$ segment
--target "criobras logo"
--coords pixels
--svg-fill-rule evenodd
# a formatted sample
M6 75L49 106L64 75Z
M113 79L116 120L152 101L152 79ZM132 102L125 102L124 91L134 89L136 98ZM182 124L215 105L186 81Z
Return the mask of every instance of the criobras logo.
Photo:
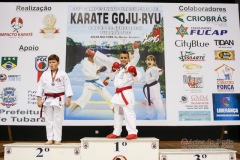
M195 22L193 23L200 22L204 22L208 23L221 24L227 23L227 17L225 16L220 16L222 15L217 16L211 15L205 16L207 15L191 15L179 14L175 16L172 17L183 23L185 23L185 21L190 22Z

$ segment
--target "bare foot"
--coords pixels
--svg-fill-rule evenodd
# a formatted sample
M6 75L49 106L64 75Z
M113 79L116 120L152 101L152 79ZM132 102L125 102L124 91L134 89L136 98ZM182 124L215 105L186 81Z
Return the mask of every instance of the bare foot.
M45 145L49 145L53 144L53 141L52 140L48 140L45 144Z
M60 145L62 143L59 141L54 141L55 146L56 145Z

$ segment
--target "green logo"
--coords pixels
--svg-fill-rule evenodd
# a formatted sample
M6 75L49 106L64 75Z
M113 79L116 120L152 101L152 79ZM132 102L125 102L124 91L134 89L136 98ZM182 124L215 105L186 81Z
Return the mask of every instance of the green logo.
M17 65L17 57L2 57L1 66L7 70L10 70L16 67Z

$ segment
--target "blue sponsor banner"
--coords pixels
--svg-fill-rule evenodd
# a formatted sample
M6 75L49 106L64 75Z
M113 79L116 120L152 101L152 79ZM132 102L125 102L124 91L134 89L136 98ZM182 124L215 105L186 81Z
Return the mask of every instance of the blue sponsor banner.
M240 108L240 94L232 93L227 93L223 94L219 93L220 94L213 94L213 106L214 116L214 120L240 120L239 112Z

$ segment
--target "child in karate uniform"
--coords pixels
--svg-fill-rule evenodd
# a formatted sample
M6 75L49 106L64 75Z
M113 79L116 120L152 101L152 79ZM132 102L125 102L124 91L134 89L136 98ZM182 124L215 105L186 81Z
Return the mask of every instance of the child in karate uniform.
M58 69L59 62L59 58L57 55L53 54L48 57L48 61L50 70L47 71L43 73L38 83L37 94L37 101L38 107L42 108L41 109L41 113L42 113L42 109L44 109L46 125L47 140L49 140L44 144L51 145L49 144L54 144L59 145L61 141L62 137L63 108L64 104L66 107L70 106L71 100L71 98L73 94L69 78L65 71L62 71Z
M153 118L154 120L154 115L155 109L157 112L157 119L165 119L165 112L163 104L162 99L160 92L160 84L158 81L160 74L161 76L164 70L157 67L155 56L151 55L148 55L145 61L147 67L145 75L146 83L144 86L143 90L144 94L147 99L147 115L146 119L152 120Z
M110 74L110 80L114 80L114 86L116 87L116 91L111 100L113 104L114 110L114 129L113 133L109 134L106 138L116 138L120 137L122 130L123 117L124 119L125 117L126 126L127 132L128 130L128 134L126 137L127 140L139 138L138 137L137 135L138 131L136 128L136 115L134 109L135 100L133 91L132 87L134 83L135 82L140 81L141 77L141 73L136 70L136 67L129 63L130 59L129 54L127 51L122 51L119 56L120 63L118 62L114 62L112 66L112 70Z

